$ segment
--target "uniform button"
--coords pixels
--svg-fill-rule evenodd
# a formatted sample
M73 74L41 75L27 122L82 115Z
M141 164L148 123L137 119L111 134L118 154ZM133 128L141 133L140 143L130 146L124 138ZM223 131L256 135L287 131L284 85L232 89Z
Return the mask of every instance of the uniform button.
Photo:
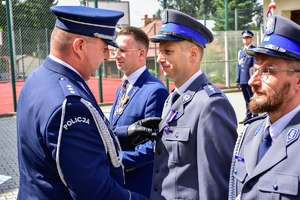
M157 186L154 186L154 190L155 192L159 189L158 188Z
M63 77L61 77L60 80L67 80Z
M278 186L279 185L275 184L274 183L273 188L276 192L278 190Z
M162 152L162 150L160 148L158 151L159 156Z
M236 169L235 168L234 174L237 174L238 170Z
M179 134L177 133L176 132L175 137L178 138Z
M251 182L247 183L247 187L250 191L252 189L253 185L253 184L254 183Z
M156 168L156 173L159 173L159 168Z

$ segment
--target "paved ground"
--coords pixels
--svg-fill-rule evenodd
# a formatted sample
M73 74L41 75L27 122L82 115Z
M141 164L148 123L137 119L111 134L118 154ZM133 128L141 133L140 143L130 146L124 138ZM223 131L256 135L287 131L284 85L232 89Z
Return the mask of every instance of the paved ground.
M17 199L18 188L19 186L19 181L17 153L16 128L16 119L14 115L10 117L6 117L0 118L0 174L10 176L13 178L8 181L0 186L0 200L10 200ZM226 93L229 100L232 104L235 110L237 115L238 121L242 121L245 116L245 103L241 92L234 92L232 93ZM111 107L111 104L100 107L108 118ZM239 125L238 132L242 131L242 125Z

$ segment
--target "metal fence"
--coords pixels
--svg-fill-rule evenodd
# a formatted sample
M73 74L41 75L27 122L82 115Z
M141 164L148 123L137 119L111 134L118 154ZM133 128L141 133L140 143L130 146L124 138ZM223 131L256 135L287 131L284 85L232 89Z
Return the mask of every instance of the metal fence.
M32 0L22 1L12 0L11 14L12 29L11 33L12 37L12 54L9 50L9 32L6 24L0 19L0 30L2 26L2 45L0 45L0 114L14 112L14 86L16 95L15 99L17 100L22 87L27 77L37 68L43 63L50 51L50 38L55 22L56 17L49 10L49 2L52 0ZM211 44L208 44L205 50L201 68L206 74L211 81L219 87L235 87L235 82L238 52L243 45L241 35L241 31L213 31L215 39ZM117 88L121 83L120 79L124 75L118 70L114 59L101 64L101 74L97 73L96 78L92 78L88 83L92 90L98 102L113 102ZM155 57L151 57L147 59L147 67L151 73L158 75L160 74L155 64ZM255 37L252 44L257 45L261 39L261 35L260 31L254 31ZM3 17L3 9L4 5L0 5L0 13ZM173 89L174 85L171 80L169 90ZM34 2L37 7L30 6L29 2ZM9 60L13 54L13 63ZM45 2L45 5L41 3L36 2ZM47 23L43 23L46 19ZM14 78L12 72L12 71L14 71ZM101 82L99 83L99 76Z

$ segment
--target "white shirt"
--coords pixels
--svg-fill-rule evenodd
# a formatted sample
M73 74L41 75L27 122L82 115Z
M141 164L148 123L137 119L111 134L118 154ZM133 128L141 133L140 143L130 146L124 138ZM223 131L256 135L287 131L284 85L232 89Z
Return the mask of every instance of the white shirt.
M202 74L202 72L200 68L199 71L198 71L190 78L179 88L175 88L174 92L175 91L176 91L181 95L192 83L196 78Z
M146 65L144 65L144 66L134 72L130 75L127 77L124 73L123 80L126 79L128 80L128 82L126 86L126 96L130 90L140 76L146 69Z
M252 44L248 45L246 48L245 46L243 50L248 50L251 45Z
M283 130L292 119L300 110L300 105L298 105L295 109L285 115L272 124L271 123L269 117L269 116L266 118L266 122L265 131L267 127L270 126L270 133L273 143L275 142L275 141Z

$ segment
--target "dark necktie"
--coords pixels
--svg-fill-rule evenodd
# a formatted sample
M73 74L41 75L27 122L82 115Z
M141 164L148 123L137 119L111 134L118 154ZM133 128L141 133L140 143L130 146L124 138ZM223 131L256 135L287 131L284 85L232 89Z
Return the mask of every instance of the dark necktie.
M263 136L263 139L259 147L258 156L258 162L260 161L265 154L272 144L272 139L270 135L269 128L271 127L268 127L265 132Z
M172 104L171 104L172 106L179 97L181 95L176 91L175 91L172 96Z
M118 97L116 105L114 111L113 120L114 118L115 117L117 113L122 114L123 110L123 104L126 94L126 86L128 82L128 81L126 78L124 81L123 79L122 87Z

